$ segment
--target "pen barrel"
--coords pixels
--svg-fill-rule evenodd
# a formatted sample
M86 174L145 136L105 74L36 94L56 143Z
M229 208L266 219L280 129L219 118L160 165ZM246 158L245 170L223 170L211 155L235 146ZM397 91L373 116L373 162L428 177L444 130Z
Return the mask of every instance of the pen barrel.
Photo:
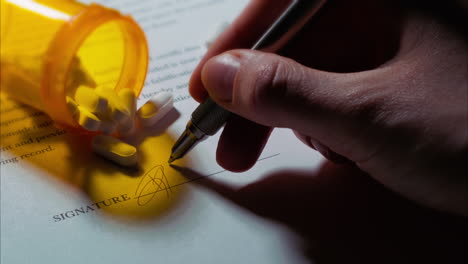
M231 114L230 112L224 109L215 103L211 98L207 98L204 102L200 104L192 114L192 124L194 125L204 133L207 135L211 136L217 133L219 130L225 123Z
M275 22L255 44L251 49L256 50L261 50L267 52L276 52L286 45L290 39L294 37L303 27L318 11L325 3L328 0L295 0L290 5Z

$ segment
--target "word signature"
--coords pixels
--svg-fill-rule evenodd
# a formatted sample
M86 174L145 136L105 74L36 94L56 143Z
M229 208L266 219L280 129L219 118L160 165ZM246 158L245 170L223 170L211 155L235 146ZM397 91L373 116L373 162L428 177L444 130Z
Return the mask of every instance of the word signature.
M172 191L172 190L168 180L164 172L164 166L158 165L149 170L143 177L140 182L136 190L135 194L135 198L139 206L143 206L147 204L153 200L156 196L156 195L165 193L167 198Z

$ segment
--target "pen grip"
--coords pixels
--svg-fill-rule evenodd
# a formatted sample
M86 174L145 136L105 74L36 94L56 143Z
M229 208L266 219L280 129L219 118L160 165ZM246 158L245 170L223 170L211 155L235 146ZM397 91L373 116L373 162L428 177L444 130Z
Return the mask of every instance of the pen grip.
M231 114L230 112L224 109L215 103L211 98L207 98L204 102L200 104L192 114L192 124L202 131L207 135L211 136L217 133L219 130L225 123Z

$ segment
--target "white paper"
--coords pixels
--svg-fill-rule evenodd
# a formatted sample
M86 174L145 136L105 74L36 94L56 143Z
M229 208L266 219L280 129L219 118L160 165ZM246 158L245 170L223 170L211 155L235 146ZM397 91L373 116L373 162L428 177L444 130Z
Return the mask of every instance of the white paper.
M167 142L159 144L159 138L176 138L182 132L191 113L198 104L188 96L187 85L190 74L205 51L203 45L219 24L234 19L248 0L134 0L102 0L97 2L132 15L144 28L150 45L151 61L145 87L138 104L142 104L155 93L165 91L173 93L176 99L175 106L180 115L173 113L170 127L153 141L162 149L143 151L155 156L144 156L146 160L155 160L154 164L137 173L123 171L115 172L116 167L88 153L89 149L80 146L78 138L67 134L61 135L59 131L49 127L38 132L24 134L24 143L33 140L27 148L43 152L40 159L34 159L32 152L22 153L20 146L14 151L8 149L6 129L2 129L1 178L1 263L9 264L46 263L110 263L114 264L135 263L309 263L301 248L301 242L292 231L281 225L255 215L230 201L214 191L186 178L159 178L158 165L168 170L159 160L167 160L170 147ZM281 129L274 132L259 162L248 172L237 174L225 171L215 163L215 153L218 136L212 137L198 146L186 158L185 165L202 176L233 189L239 188L260 179L268 173L287 168L294 168L314 170L321 161L319 155L300 143L289 130ZM139 185L151 176L157 177L159 184L164 183L165 188L142 191ZM28 126L38 128L38 124L48 122L47 117L38 114L29 121ZM10 102L4 102L1 109L20 107ZM132 218L132 209L139 214L137 221ZM153 199L149 199L153 190L160 190ZM62 168L64 163L73 164L73 168ZM150 195L137 199L138 193ZM155 174L148 175L153 168Z

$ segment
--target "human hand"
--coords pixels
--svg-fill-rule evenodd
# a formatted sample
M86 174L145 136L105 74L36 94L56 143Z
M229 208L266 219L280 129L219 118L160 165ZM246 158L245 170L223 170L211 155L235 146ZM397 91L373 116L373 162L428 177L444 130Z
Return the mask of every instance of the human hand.
M347 159L389 188L411 199L427 206L468 216L468 44L462 37L431 17L409 10L390 1L330 1L312 22L282 53L290 58L249 50L232 50L213 57L221 52L235 48L250 47L288 2L276 0L273 8L270 0L252 2L239 18L214 44L193 74L190 84L190 91L197 100L202 100L206 93L222 107L247 119L235 118L227 123L218 146L217 159L219 164L229 170L242 171L251 167L259 156L273 127L287 127L295 130L301 140L333 160ZM247 135L238 133L239 128L253 132Z

